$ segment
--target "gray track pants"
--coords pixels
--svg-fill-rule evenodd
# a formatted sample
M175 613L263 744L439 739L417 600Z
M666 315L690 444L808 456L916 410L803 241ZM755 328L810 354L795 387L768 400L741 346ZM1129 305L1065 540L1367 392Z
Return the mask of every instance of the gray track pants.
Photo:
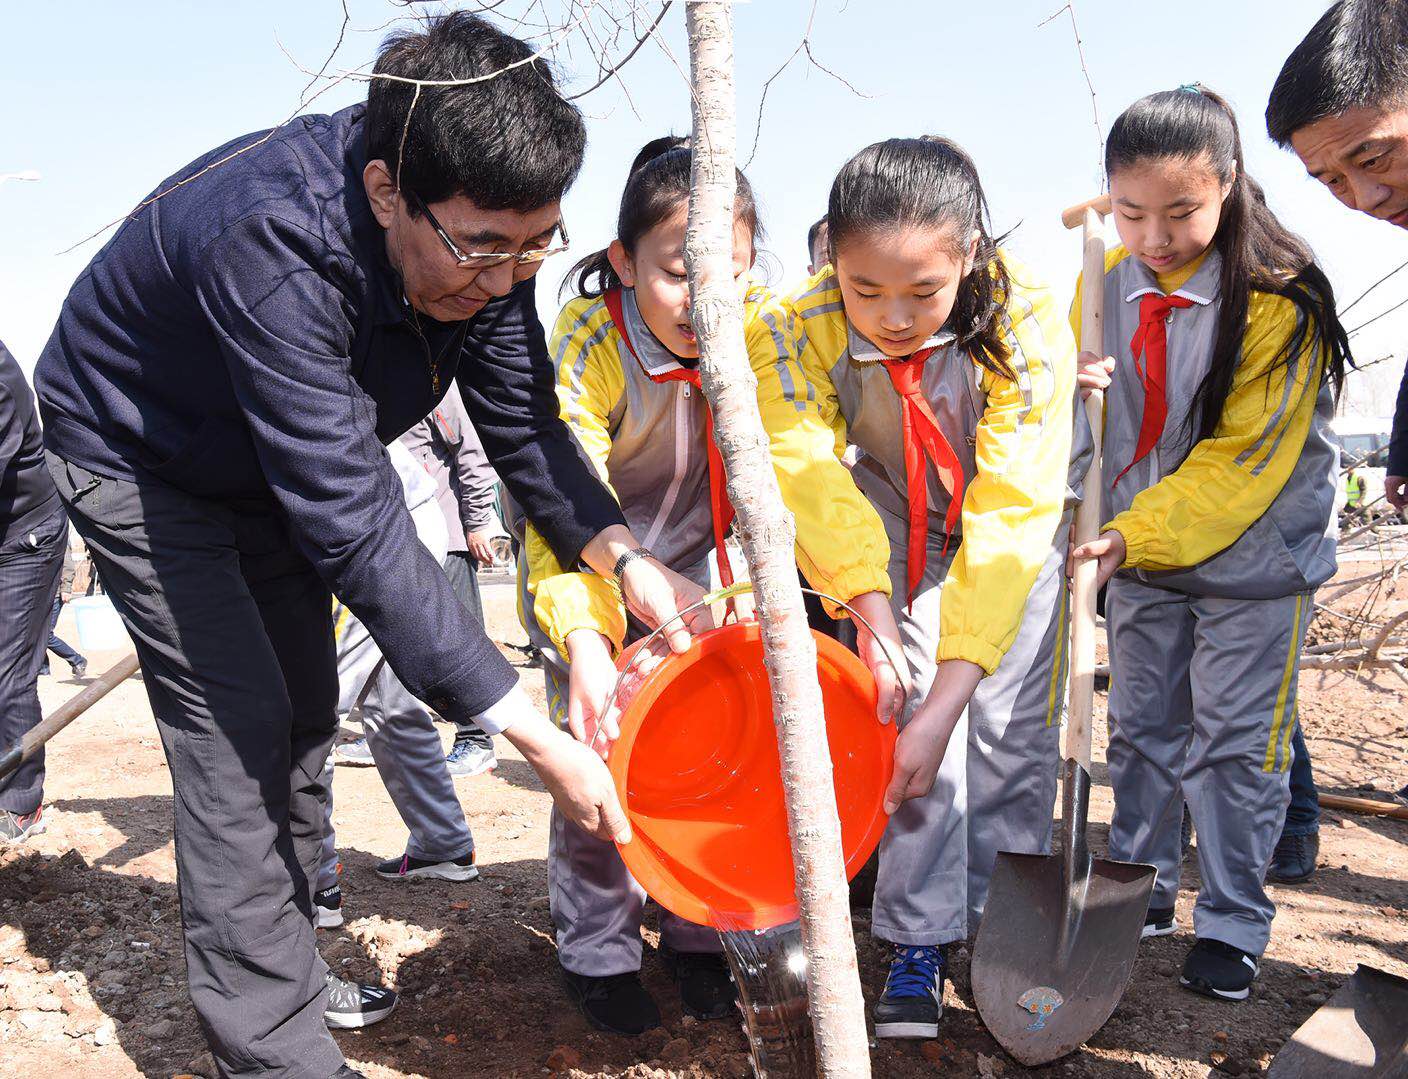
M904 945L936 945L963 939L977 927L997 852L1044 853L1050 849L1065 682L1066 588L1063 565L1070 514L1066 515L1030 594L1018 635L996 672L983 679L954 732L931 794L905 802L891 818L882 840L872 915L872 932L881 939ZM942 536L931 536L924 579L909 611L905 604L907 524L882 511L891 546L892 602L915 686L927 689L935 674L942 586L955 551L944 557ZM917 690L906 707L906 723L922 698Z
M1149 587L1133 579L1117 576L1110 583L1106 604L1111 653L1110 738L1107 757L1116 803L1108 842L1111 858L1153 863L1159 872L1150 907L1173 907L1179 885L1181 809L1186 799L1194 821L1203 884L1193 913L1196 936L1222 941L1259 956L1266 946L1275 909L1264 888L1264 877L1283 824L1289 797L1290 743L1295 731L1298 656L1313 607L1309 593L1265 601L1201 597Z
M376 683L364 701L362 715L367 742L382 780L397 811L410 833L405 852L414 858L435 861L458 859L474 849L473 838L445 761L444 751L429 708L408 692L388 666L382 664ZM334 616L339 686L338 718L346 718L382 655L362 623L346 608L337 603ZM336 882L336 838L332 823L332 759L328 759L323 778L328 794L317 888L323 890Z

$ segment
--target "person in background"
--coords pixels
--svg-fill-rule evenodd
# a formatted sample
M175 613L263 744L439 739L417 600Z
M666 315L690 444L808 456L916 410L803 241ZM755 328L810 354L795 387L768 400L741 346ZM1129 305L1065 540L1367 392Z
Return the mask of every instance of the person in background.
M485 624L476 567L494 563L489 542L498 519L494 508L497 479L465 409L458 386L452 385L445 397L430 414L400 437L400 441L435 483L436 501L444 516L448 532L447 549L441 564L459 599L478 623ZM456 721L456 740L446 759L451 776L472 776L493 769L497 763L491 737L471 720ZM334 755L344 763L371 764L374 760L364 738L338 746Z
M809 260L808 274L815 277L830 262L829 247L829 233L827 217L824 215L809 228L807 237Z
M390 668L364 623L347 607L333 599L333 622L339 674L339 721L360 725L366 733L359 741L376 766L397 811L410 833L404 853L376 865L375 871L382 879L408 881L425 877L465 883L478 878L474 841L452 781L431 711L405 688ZM443 564L449 543L459 528L447 526L438 499L437 482L413 455L404 438L387 446L388 456L398 476L419 541ZM342 893L332 814L332 757L322 773L330 792L324 819L322 854L314 896L319 928L333 928L343 924Z
M41 718L37 680L64 561L67 526L57 492L45 466L34 396L14 356L0 343L0 748L16 744ZM25 840L45 829L43 808L44 752L42 748L0 783L0 846Z
M1280 148L1294 150L1309 174L1347 207L1402 229L1408 228L1408 4L1403 0L1340 0L1329 7L1287 58L1272 88L1265 113L1267 133ZM1408 509L1408 373L1405 369L1395 408L1385 479L1385 499L1401 513ZM1397 793L1408 801L1407 783Z
M42 677L50 674L48 653L52 652L70 664L72 677L79 680L85 677L88 660L57 635L55 629L63 607L75 593L76 564L67 536L67 525L65 525L64 557L59 590L55 597L50 615L46 650L39 673Z

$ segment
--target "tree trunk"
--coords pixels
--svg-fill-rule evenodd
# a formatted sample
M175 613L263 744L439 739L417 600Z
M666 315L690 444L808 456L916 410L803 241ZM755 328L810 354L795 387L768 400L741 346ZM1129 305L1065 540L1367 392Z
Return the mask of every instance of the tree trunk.
M746 352L741 299L732 273L736 126L731 9L727 0L697 0L686 5L693 98L693 167L686 250L692 301L692 321L699 345L703 388L713 410L715 437L721 450L756 597L778 738L807 970L807 982L820 1074L829 1077L870 1076L867 1034L850 916L839 823L816 668L816 654L795 572L795 522L782 501L756 400L756 384Z

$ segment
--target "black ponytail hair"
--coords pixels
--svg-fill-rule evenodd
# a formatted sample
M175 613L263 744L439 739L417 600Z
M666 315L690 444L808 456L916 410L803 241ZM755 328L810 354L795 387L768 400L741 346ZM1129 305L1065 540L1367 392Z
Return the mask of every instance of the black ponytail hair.
M1199 415L1199 430L1189 432L1196 441L1213 437L1228 398L1246 330L1250 293L1255 290L1290 299L1297 309L1297 326L1273 366L1288 364L1309 342L1328 353L1323 377L1331 382L1338 397L1348 367L1353 364L1346 332L1337 315L1333 288L1305 241L1286 229L1267 205L1262 187L1245 170L1238 125L1228 101L1198 84L1146 96L1129 107L1114 121L1105 144L1106 176L1143 161L1169 159L1193 161L1206 160L1220 180L1231 185L1213 241L1221 256L1220 306L1211 368L1197 391L1188 418Z
M664 136L646 143L633 160L619 207L616 234L628 253L633 254L639 240L687 202L690 190L691 156L688 140L675 136ZM564 278L561 290L564 294L571 286L577 295L594 298L622 284L610 262L605 248L583 258L570 269ZM748 226L755 253L764 236L752 188L743 173L738 170L735 216Z
M970 238L977 232L978 244L972 270L960 285L952 311L945 325L981 366L1004 378L1015 378L999 315L1011 290L1010 276L998 255L998 245L1006 236L993 238L988 206L974 162L957 143L939 136L896 138L869 145L844 164L830 188L827 217L832 264L840 247L852 237L900 228L942 228L950 234L955 254L966 258Z

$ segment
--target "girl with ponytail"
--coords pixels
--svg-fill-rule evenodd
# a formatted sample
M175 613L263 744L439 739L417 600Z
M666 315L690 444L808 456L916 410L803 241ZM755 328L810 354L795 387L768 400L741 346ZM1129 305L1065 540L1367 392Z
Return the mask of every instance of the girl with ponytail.
M626 555L652 558L701 586L733 580L725 539L732 516L708 406L701 392L683 251L691 168L690 150L681 139L658 139L637 154L622 196L615 238L607 248L582 260L569 276L577 293L563 308L551 337L561 416L620 503L627 522L647 548ZM878 681L878 721L890 720L901 708L907 675L890 664L901 655L889 602L888 545L882 524L835 456L832 431L807 393L785 308L750 277L761 229L751 187L739 173L734 232L734 269L743 298L747 343L780 487L796 518L797 559L813 588L850 603L885 641L858 626L858 650ZM631 878L615 847L553 815L549 856L550 903L566 985L590 1021L600 1029L633 1036L660 1023L659 1010L639 981L643 889ZM544 654L548 701L555 718L581 740L605 751L619 731L605 704L618 676L612 657L644 632L609 579L561 566L529 525L520 579L525 628ZM716 932L661 911L661 952L688 1013L703 1020L732 1014L734 996Z
M938 1033L947 944L966 938L982 909L997 849L1038 853L1049 849L1063 683L1065 508L1072 431L1076 347L1055 299L994 240L977 168L963 150L945 138L890 139L866 148L843 166L831 189L827 216L831 262L792 299L803 368L836 435L837 452L856 446L855 480L885 523L891 545L891 599L916 687L899 741L872 912L873 933L893 947L884 995L873 1010L877 1037L933 1038Z
M1350 356L1330 284L1308 247L1280 223L1245 169L1237 123L1225 99L1198 85L1141 98L1114 121L1104 154L1120 247L1108 253L1104 280L1078 286L1105 288L1104 357L1081 353L1080 385L1106 389L1103 496L1108 522L1098 539L1073 551L1073 559L1098 558L1100 580L1109 580L1106 608L1111 658L1109 767L1115 795L1110 857L1156 864L1159 873L1145 935L1173 933L1183 803L1193 815L1203 882L1193 916L1196 939L1180 975L1184 987L1221 999L1245 999L1268 940L1274 907L1262 883L1285 817L1296 712L1297 659L1313 607L1313 591L1335 572L1334 505L1338 456L1328 426Z

